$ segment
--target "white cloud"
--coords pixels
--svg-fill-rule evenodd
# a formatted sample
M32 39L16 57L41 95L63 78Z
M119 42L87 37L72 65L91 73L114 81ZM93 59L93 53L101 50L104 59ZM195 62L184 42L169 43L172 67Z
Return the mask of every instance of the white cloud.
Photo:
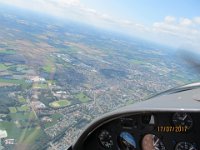
M166 23L170 23L168 24L173 23L176 21L176 18L171 16L166 16L164 19L165 24Z
M110 26L111 24L113 25L119 22L117 18L116 20L114 17L109 16L109 15L104 13L98 12L95 10L87 7L83 5L80 1L81 0L5 0L0 0L1 3L3 3L16 6L19 7L28 9L53 15L54 16L70 19L87 23L93 24L97 26L105 26L103 27Z
M75 5L80 4L80 0L51 0L51 1L56 3L60 5L60 4L64 5L63 4L71 5Z
M0 0L1 3L3 3L27 9L39 12L41 12L49 14L56 16L58 16L62 17L67 13L69 12L71 14L67 15L70 16L74 11L75 10L79 7L80 3L80 1L78 0ZM66 13L64 13L65 11Z
M29 6L31 6L35 7L36 6L40 7L39 8L43 6L47 6L46 7L53 5L56 7L57 6L72 5L77 5L81 2L78 0L5 0L7 1L3 0L0 0L1 3L9 4L21 7L26 8L32 9L33 8Z
M96 11L97 10L89 8L82 4L80 0L0 0L0 3L4 3L28 9L31 9L35 11L46 13L64 18L70 19L74 19L74 20L91 24L101 27L107 28L127 33L127 34L141 37L153 40L167 44L175 46L183 44L189 47L193 46L194 47L200 49L200 17L190 18L177 18L173 16L167 16L160 22L156 22L151 25L153 26L148 26L129 20L122 19L114 17L104 13Z
M116 18L107 14L100 12L96 11L95 9L89 8L86 6L82 4L80 0L5 0L0 0L1 3L4 3L17 6L18 7L20 7L50 14L56 16L64 18L73 19L77 21L79 21L92 24L97 26L111 29L119 31L126 31L129 33L134 33L134 34L138 32L145 32L148 28L143 25L129 20L125 20L118 18Z
M195 17L194 20L195 23L200 25L200 17Z
M185 26L193 25L192 24L192 20L191 20L187 18L181 18L180 21L180 25Z
M167 23L165 18L163 22L157 22L153 24L153 28L152 28L155 33L157 33L157 39L163 40L162 41L163 43L167 43L171 45L177 46L181 46L181 48L184 44L185 48L191 48L200 50L200 28L200 24L198 24L196 23L200 20L197 19L182 18L178 19L181 21L177 22L174 21L169 24L168 21ZM162 39L160 38L161 36L162 38Z

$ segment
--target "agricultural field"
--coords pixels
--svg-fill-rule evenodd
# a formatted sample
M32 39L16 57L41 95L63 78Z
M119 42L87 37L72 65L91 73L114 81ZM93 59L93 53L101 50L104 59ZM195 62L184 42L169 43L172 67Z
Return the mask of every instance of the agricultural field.
M10 79L0 79L0 83L8 83L20 85L21 84L26 84L24 80Z
M9 49L5 50L0 50L0 54L4 54L11 55L16 54L16 51L14 50Z
M59 120L63 118L63 115L59 114L60 113L56 113L48 117L52 119L52 121L51 122L47 122L44 124L45 128L51 127L51 126L55 125L58 121Z
M17 111L18 110L14 107L9 107L10 114L11 113L16 113Z
M8 67L4 64L0 63L0 71L4 71L8 69Z
M80 102L85 103L89 101L90 101L89 97L82 92L77 94L76 93L75 98L79 100Z
M30 127L27 126L32 124L31 123L27 124L29 123L26 124L27 128L22 128L19 122L14 122L16 123L10 122L5 121L0 123L0 129L2 130L6 130L8 135L8 138L12 138L16 139L16 141L20 143L33 144L43 133L42 128L41 130L40 126Z
M23 105L19 107L9 107L9 109L10 113L14 113L14 114L18 112L26 112L30 111L30 107L26 105Z
M53 63L51 62L50 62L46 64L43 68L44 71L48 73L52 73L55 72L55 67Z
M144 61L133 59L129 61L131 62L130 63L137 65L144 65L145 64Z
M58 100L60 101L55 101L51 103L49 103L49 106L53 108L60 108L65 107L70 105L72 103L68 100Z
M32 87L34 89L47 89L48 88L48 84L44 83L34 83Z
M18 101L21 103L26 103L26 99L22 96L18 96Z
M32 112L23 112L25 113L19 112L15 112L17 113L10 113L9 115L13 121L22 120L36 120L36 117L34 113Z
M21 112L25 112L30 111L30 107L26 105L21 105L23 106L17 107L17 111Z
M44 134L34 113L32 112L26 112L24 111L29 111L30 109L27 105L23 105L20 107L9 107L10 112L8 115L11 120L9 121L1 121L0 124L0 130L6 130L9 138L13 139L12 138L16 140L16 142L23 144L23 143L30 144L34 144L39 137L43 136L43 134Z

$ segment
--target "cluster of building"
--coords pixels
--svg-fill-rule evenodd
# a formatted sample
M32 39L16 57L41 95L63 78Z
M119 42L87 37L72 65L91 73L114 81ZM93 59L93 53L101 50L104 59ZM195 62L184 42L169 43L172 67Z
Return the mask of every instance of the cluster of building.
M0 130L0 149L3 149L4 148L3 144L6 145L12 145L16 144L15 139L6 138L8 137L7 131L5 130Z

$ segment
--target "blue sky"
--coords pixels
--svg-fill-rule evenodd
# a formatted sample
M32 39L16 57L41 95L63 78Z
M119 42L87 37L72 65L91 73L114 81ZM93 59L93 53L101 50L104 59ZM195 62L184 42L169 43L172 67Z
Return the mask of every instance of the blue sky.
M149 24L159 20L161 20L166 16L185 17L192 18L190 17L200 16L200 1L198 0L97 0L99 1L93 0L80 0L86 5L92 8L97 10L111 15L135 21L140 21L138 22Z
M198 0L0 0L0 3L11 5L25 9L30 9L37 12L51 15L65 19L72 19L81 22L90 24L95 26L112 30L135 36L149 40L155 41L159 43L164 44L178 48L182 48L196 50L200 51L200 1Z

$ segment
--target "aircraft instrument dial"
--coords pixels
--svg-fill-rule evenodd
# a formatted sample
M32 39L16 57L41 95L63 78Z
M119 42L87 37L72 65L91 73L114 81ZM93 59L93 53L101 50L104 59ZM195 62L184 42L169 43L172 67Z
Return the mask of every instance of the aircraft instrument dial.
M152 134L148 134L144 136L142 140L142 150L166 150L166 149L162 141L156 136Z
M180 142L176 145L175 150L197 150L196 146L194 144L187 142Z
M121 132L118 138L118 145L120 149L121 150L136 150L136 143L135 139L130 133L126 132Z
M100 142L103 147L107 150L113 149L112 148L114 144L114 142L113 142L111 134L106 130L102 130L98 136Z
M186 129L190 129L192 127L193 123L193 121L190 115L186 113L175 113L173 116L172 120L174 125L177 126L184 126L188 128Z

